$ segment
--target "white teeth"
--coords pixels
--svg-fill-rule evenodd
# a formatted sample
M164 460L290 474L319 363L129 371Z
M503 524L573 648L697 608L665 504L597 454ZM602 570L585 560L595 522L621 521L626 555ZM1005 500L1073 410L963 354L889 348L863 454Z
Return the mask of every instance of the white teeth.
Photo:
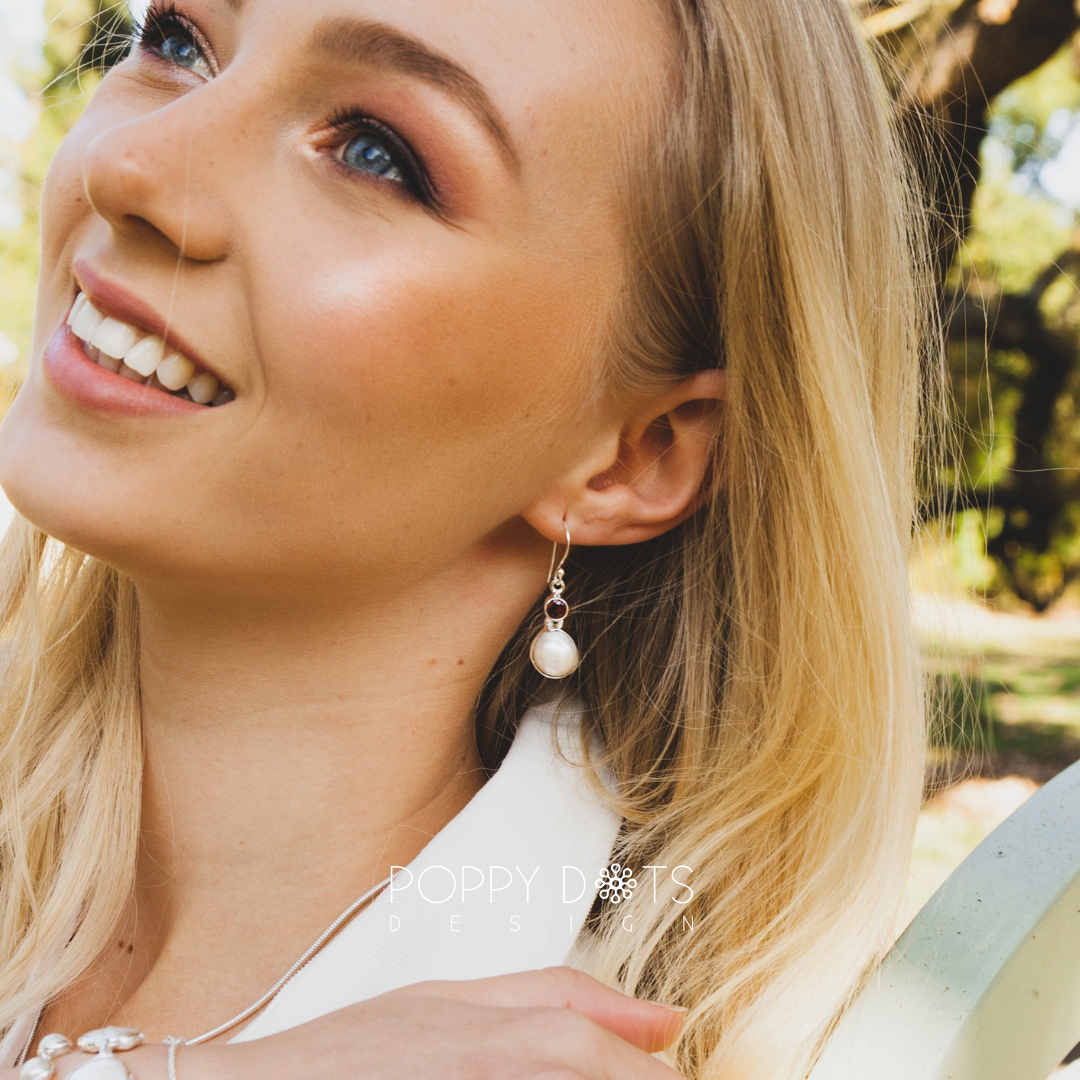
M66 321L69 327L73 326L76 318L83 308L88 302L85 294L80 293L77 297L70 311Z
M104 321L104 317L88 301L82 308L71 325L72 332L84 341L89 342L95 330Z
M114 318L105 318L99 325L90 339L90 344L100 349L104 353L114 358L124 359L127 353L132 350L139 338L138 331L133 327Z
M200 404L207 404L217 396L219 388L218 380L212 374L203 372L188 380L187 387L188 392L194 401Z
M160 362L156 370L157 377L165 387L173 391L181 390L195 374L196 370L195 365L186 357L177 353L173 353Z
M162 360L166 347L165 342L154 334L144 338L126 351L123 357L125 364L146 377L154 374Z
M175 392L186 389L188 398L200 404L209 405L222 392L217 377L207 372L199 372L194 363L182 354L168 351L168 346L162 338L152 334L144 336L140 330L123 321L102 315L81 292L72 306L67 322L75 336L81 339L87 356L100 366L141 384L156 375L153 385Z

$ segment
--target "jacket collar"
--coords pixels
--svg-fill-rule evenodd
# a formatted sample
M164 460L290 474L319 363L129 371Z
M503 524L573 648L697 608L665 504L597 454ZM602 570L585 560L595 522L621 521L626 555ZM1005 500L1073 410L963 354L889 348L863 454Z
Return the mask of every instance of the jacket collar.
M230 1041L245 1041L267 1036L393 989L425 980L475 979L566 963L595 898L598 878L608 862L621 824L573 761L577 752L577 711L546 706L526 713L510 750L499 769L471 801L384 890L309 962L253 1021Z

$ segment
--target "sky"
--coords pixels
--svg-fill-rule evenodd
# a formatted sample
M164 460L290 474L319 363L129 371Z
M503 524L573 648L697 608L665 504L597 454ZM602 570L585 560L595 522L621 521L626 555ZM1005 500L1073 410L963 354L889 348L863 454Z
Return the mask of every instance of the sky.
M1055 157L1042 166L1039 175L1040 186L1054 199L1074 210L1080 210L1080 124L1074 116L1060 148Z

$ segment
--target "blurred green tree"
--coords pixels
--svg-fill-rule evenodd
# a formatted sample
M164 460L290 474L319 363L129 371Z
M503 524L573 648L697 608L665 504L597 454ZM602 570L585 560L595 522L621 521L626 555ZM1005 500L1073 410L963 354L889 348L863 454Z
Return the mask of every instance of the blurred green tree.
M978 516L991 564L981 583L992 593L1011 593L1042 611L1080 576L1080 232L1080 84L1076 33L1080 25L1074 0L855 0L867 31L878 43L904 129L937 211L935 239L936 267L961 452L961 473L938 478L938 511Z

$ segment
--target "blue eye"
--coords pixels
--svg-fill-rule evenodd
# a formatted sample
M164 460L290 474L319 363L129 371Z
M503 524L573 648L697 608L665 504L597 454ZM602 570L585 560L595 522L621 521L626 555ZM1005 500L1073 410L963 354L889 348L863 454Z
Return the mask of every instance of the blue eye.
M210 79L213 74L209 64L198 47L187 35L174 33L164 39L158 49L163 57L179 66L187 69L204 78Z
M325 149L329 150L339 170L347 170L347 179L362 177L388 181L398 188L398 192L432 210L437 210L440 206L437 193L430 181L423 162L408 143L393 129L356 106L337 108L328 119Z
M140 34L140 42L143 47L152 51L168 62L208 80L213 77L214 71L196 31L187 25L186 21L170 10L161 10L155 5L150 8Z
M401 183L405 182L406 178L386 140L370 132L364 132L354 136L344 146L341 152L341 159L349 166L377 177Z

